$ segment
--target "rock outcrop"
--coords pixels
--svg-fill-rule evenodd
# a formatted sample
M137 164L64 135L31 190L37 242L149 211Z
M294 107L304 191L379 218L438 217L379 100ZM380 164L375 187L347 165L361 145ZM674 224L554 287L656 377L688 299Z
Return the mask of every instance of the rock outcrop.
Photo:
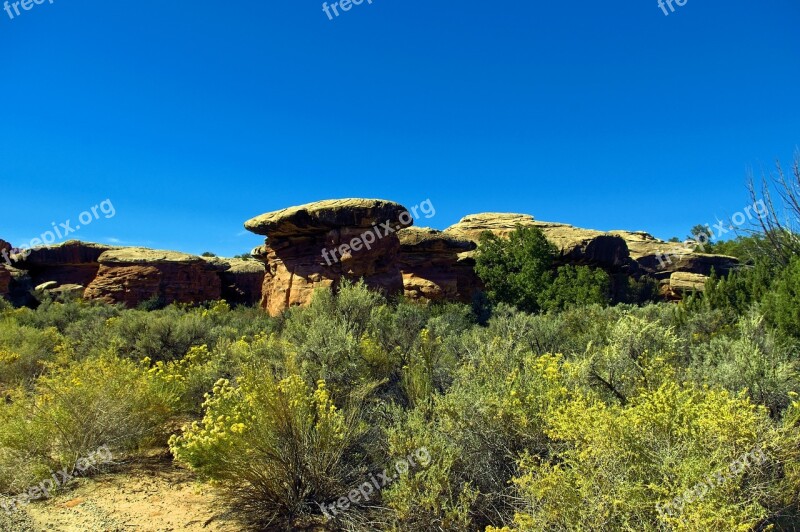
M11 272L4 264L0 264L0 297L9 298L12 278Z
M123 304L132 308L143 302L157 300L164 304L176 302L183 303L198 303L221 298L221 282L214 267L200 257L177 252L153 250L145 248L121 248L104 252L98 259L100 267L96 276L87 287L84 294L84 298Z
M245 222L246 229L267 237L264 244L252 252L256 260L211 258L143 248L119 248L75 241L31 250L25 257L10 258L11 265L0 263L0 296L9 298L16 304L30 304L34 285L51 294L83 294L84 298L135 306L147 301L196 303L223 298L233 304L259 304L274 316L293 306L307 304L318 287L336 287L341 281L364 279L367 285L388 295L403 294L410 299L426 301L469 301L483 288L474 270L477 244L485 231L505 238L520 225L538 228L559 251L558 262L565 264L585 264L605 269L622 292L628 287L628 277L648 276L659 281L664 299L679 299L689 292L702 290L712 270L723 276L739 265L736 258L699 253L689 246L661 241L644 232L615 231L607 232L578 228L567 224L538 221L528 214L486 213L467 216L444 231L413 227L413 216L399 203L372 199L325 200L264 214ZM0 256L10 256L11 245L0 239Z
M475 250L477 246L473 241L458 236L427 228L408 227L399 231L400 249L398 263L403 277L404 295L411 300L436 301L454 301L469 302L474 294L480 287L480 281L474 271L474 259L467 257L460 258L459 254L466 253Z
M701 292L705 290L705 283L709 277L703 274L684 272L673 272L669 279L669 292L668 296L675 299L679 299L685 294L697 291Z
M260 304L265 274L265 263L255 259L224 259L216 257L204 258L216 270L221 282L221 297L231 304L254 305Z
M458 223L446 229L445 233L462 237L477 243L484 232L488 231L500 237L506 237L515 230L518 225L536 227L540 229L548 240L557 247L561 255L560 260L565 263L594 265L612 271L627 270L635 266L631 258L626 242L619 236L594 230L582 229L566 224L537 221L530 215L506 213L482 213L465 217Z
M356 280L362 278L371 287L390 295L403 292L403 279L396 259L400 248L397 231L413 224L413 218L400 204L382 200L346 199L322 201L265 214L252 219L244 224L248 230L267 237L265 245L254 250L253 255L264 261L266 265L261 305L273 316L290 307L308 303L317 288L335 286L343 279Z
M667 242L660 240L645 232L612 231L611 233L624 239L630 251L631 256L639 265L644 273L657 279L669 279L674 272L683 272L699 274L709 276L712 270L721 275L726 275L738 266L739 262L737 258L720 255L706 254L694 250L694 246L690 244Z
M60 244L28 250L27 256L15 263L15 267L27 271L34 285L38 285L48 282L55 282L59 285L76 285L87 286L96 276L100 266L98 258L105 252L116 249L111 246L72 240Z

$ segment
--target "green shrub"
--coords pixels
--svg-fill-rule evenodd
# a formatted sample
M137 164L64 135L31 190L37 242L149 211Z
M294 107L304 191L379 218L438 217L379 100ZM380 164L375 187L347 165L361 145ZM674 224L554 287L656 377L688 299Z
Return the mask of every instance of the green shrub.
M715 336L708 341L692 347L692 361L688 372L698 384L718 385L734 393L745 390L753 402L766 406L775 418L790 404L790 392L800 392L800 377L796 355L796 346L780 340L756 311L751 311L748 315L741 318L735 333Z
M36 422L48 428L53 438L53 453L68 464L103 445L122 451L134 450L143 446L166 443L167 437L165 423L174 413L178 397L159 380L151 378L144 367L111 355L100 358L83 360L58 369L40 378L36 384Z
M7 387L13 387L24 384L31 385L34 379L45 372L48 364L53 362L62 355L68 356L69 348L64 337L53 327L41 329L19 324L13 319L7 318L0 321L0 391Z

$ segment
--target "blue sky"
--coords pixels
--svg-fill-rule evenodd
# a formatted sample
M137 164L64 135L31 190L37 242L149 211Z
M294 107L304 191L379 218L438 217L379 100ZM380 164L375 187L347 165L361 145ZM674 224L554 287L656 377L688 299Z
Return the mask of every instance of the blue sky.
M0 77L3 99L0 117L0 238L22 244L59 224L109 198L117 213L109 220L102 215L70 237L228 255L249 251L262 237L243 233L243 221L264 212L325 198L374 197L396 200L410 207L430 198L438 214L425 224L442 229L471 213L490 211L525 212L541 219L600 229L646 230L660 237L685 236L691 226L739 211L746 205L746 170L771 169L776 158L788 163L800 141L800 4L795 0L691 0L666 17L654 0L631 2L523 2L372 0L329 21L316 0L210 2L205 0L159 2L48 0L12 18L0 10Z

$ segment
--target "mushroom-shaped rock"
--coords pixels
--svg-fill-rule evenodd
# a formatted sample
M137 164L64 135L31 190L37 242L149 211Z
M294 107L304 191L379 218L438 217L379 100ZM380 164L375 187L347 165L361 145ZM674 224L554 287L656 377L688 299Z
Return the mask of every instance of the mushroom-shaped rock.
M363 279L369 286L388 294L402 293L402 278L396 259L400 247L397 231L413 224L413 218L402 205L384 200L362 199L342 199L321 201L261 215L246 222L244 227L253 232L267 236L266 244L253 251L253 255L267 264L262 294L262 306L275 316L290 306L307 304L318 287L336 287L342 279Z

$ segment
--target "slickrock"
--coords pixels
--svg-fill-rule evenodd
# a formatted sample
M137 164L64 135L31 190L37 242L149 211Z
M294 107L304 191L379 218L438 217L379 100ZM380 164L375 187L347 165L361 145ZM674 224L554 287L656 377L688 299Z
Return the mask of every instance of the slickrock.
M403 279L396 259L400 248L397 231L413 224L413 218L402 205L384 200L345 199L322 201L265 214L249 220L244 226L250 231L267 236L265 244L253 251L254 256L264 261L266 265L261 305L273 316L292 306L307 304L318 287L334 287L343 279L355 280L363 278L367 285L390 295L403 292Z
M96 277L86 288L84 298L104 301L110 303L121 303L129 307L134 307L145 301L158 299L165 304L176 302L185 303L198 303L221 298L221 282L213 266L200 257L171 251L162 251L143 248L121 248L104 252L99 258L100 267Z
M480 287L480 281L474 271L474 260L467 258L459 258L459 254L472 251L477 247L473 241L432 229L409 227L398 232L400 243L399 265L403 275L404 293L408 299L434 301L456 301L469 302L474 294Z

